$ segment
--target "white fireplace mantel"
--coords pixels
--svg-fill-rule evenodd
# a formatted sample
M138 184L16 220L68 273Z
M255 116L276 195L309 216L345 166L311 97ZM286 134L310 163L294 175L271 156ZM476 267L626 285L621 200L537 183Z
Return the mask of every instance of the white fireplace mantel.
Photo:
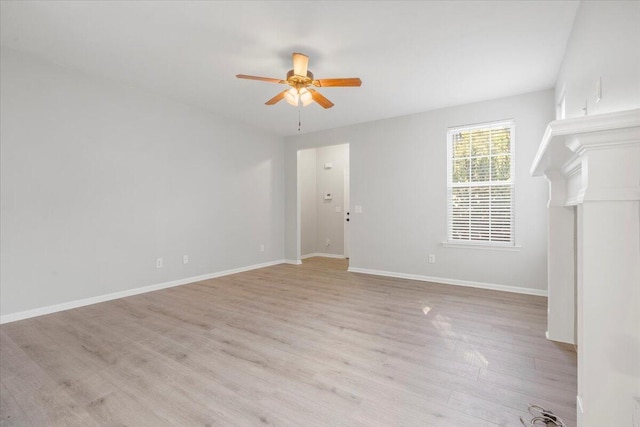
M576 344L578 349L578 426L585 427L611 425L631 425L634 397L640 396L640 109L554 121L548 125L530 171L533 176L545 176L549 183L548 224L548 324L547 337L552 340Z
M637 132L640 121L640 109L619 112L552 121L548 125L542 139L530 170L532 176L542 176L546 170L558 170L575 157L575 153L567 146L566 142L573 137L584 135L596 135L603 132L612 131L616 132L626 129L633 129Z

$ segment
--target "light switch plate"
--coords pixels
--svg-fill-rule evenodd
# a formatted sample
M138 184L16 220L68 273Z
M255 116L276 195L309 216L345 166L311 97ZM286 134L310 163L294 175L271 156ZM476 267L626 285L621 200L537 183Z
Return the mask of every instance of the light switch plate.
M362 213L362 206L358 205L355 205L355 213Z

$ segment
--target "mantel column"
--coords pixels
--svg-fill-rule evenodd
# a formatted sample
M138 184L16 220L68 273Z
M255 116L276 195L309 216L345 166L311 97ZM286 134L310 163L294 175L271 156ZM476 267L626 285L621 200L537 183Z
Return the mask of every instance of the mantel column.
M581 186L578 196L577 224L578 372L578 426L590 427L631 425L633 398L640 395L640 144L638 133L618 132L614 135L594 134L576 136L569 142L569 148L579 155L581 163Z
M575 324L576 290L575 267L576 258L575 249L575 206L566 206L567 192L567 179L561 171L545 171L545 176L549 183L548 222L547 248L548 254L548 315L547 338L551 340L575 344Z

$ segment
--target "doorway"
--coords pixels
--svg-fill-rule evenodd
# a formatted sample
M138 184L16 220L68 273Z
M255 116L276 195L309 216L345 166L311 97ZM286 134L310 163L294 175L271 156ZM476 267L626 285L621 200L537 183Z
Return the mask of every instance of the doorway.
M349 234L350 228L349 228L351 219L350 218L350 185L349 166L347 165L344 170L344 209L345 213L344 218L344 257L349 259Z
M349 205L350 194L349 169L349 144L341 144L300 150L297 153L298 199L298 219L299 223L298 244L301 260L312 257L341 258L349 258L349 218L350 214Z

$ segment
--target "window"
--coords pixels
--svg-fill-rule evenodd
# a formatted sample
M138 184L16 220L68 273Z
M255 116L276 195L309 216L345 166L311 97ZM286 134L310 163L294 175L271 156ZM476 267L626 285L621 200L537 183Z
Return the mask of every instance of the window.
M475 126L460 127L448 130L448 241L454 243L470 243L509 246L514 246L514 143L513 138L514 122L508 121Z

